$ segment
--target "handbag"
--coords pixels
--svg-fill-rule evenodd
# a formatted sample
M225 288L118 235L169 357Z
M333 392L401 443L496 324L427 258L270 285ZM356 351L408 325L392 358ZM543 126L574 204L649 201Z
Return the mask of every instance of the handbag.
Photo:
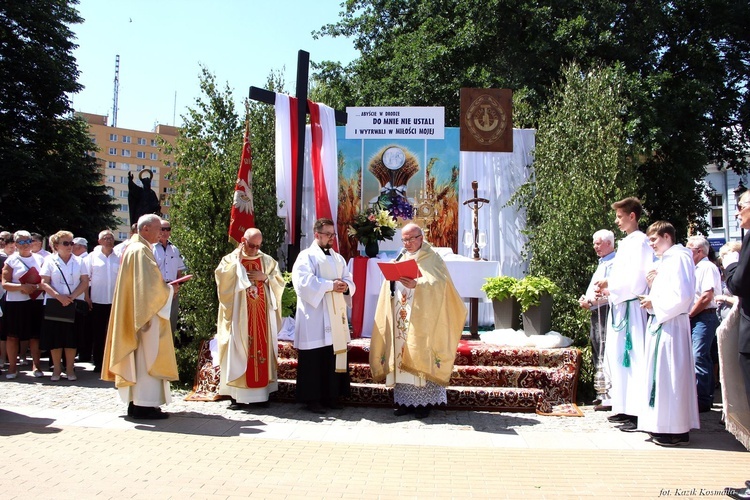
M75 319L76 308L72 303L67 306L64 306L56 299L48 297L44 306L44 319L53 321L69 323L74 323Z
M48 320L67 323L74 323L76 314L76 301L75 300L67 306L63 306L61 302L54 298L48 296L45 302L44 309L44 318ZM72 292L63 272L59 265L55 261L55 264L59 269L66 286L71 294Z

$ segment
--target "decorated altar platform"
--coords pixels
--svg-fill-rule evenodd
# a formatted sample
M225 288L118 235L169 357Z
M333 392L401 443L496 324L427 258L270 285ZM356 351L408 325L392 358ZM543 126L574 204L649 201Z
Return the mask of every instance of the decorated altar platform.
M582 416L575 403L577 382L581 361L581 352L574 348L540 349L534 348L501 346L473 340L461 340L457 350L453 372L447 392L448 409L529 412L550 415ZM348 357L351 380L351 395L343 401L345 405L393 406L392 389L373 382L369 366L369 338L354 339L350 344ZM185 399L192 401L212 401L223 399L218 394L219 367L213 364L207 341L201 349L193 391ZM279 341L278 372L280 389L272 395L272 400L294 401L297 360L297 352L290 341Z

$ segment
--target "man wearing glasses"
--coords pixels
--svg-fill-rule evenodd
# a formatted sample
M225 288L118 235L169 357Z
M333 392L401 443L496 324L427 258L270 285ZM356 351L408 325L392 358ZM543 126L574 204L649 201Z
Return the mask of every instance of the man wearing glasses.
M341 409L339 398L348 395L350 384L346 354L347 344L350 339L346 308L351 307L351 297L355 292L355 285L343 257L332 248L336 235L332 219L322 218L314 223L314 240L308 248L300 252L293 266L292 277L297 300L294 347L298 349L296 396L297 401L306 404L308 410L314 413L325 413L324 405L332 409Z
M154 247L154 256L163 278L167 284L183 276L186 270L186 266L179 250L170 240L172 230L170 221L166 220L161 220L161 230L157 244ZM174 285L175 294L170 315L170 321L173 333L177 333L177 327L179 300L179 285Z
M281 301L285 284L276 260L260 251L263 237L259 229L251 228L246 230L237 249L224 257L215 271L219 306L216 337L219 347L220 377L219 394L231 396L233 402L229 409L242 410L250 403L266 405L270 394L278 389L276 360L278 348L277 334L281 324Z
M416 278L402 277L396 282L393 295L388 281L382 284L376 311L370 349L370 363L373 379L377 382L385 380L386 386L394 387L395 416L402 416L413 411L418 419L426 418L434 405L447 404L446 386L449 382L458 345L468 311L454 286L444 261L425 240L421 228L411 222L402 228L403 260L415 259L421 276Z

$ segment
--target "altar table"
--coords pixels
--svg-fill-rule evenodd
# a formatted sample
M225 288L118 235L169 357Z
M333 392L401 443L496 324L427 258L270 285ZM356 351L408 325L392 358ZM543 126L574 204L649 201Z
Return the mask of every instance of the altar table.
M356 257L348 262L348 267L357 283L360 271L364 266L355 266L355 260L366 259L366 285L364 291L358 288L353 299L353 306L350 316L353 326L353 337L371 337L376 307L381 286L384 280L383 276L377 264L379 262L389 262L393 259ZM481 289L487 277L494 277L499 275L500 269L499 261L476 261L470 258L458 255L449 255L443 257L454 284L460 296L465 299L476 299L480 301L489 303L487 296ZM478 323L478 319L475 313L471 319L471 326L474 331Z

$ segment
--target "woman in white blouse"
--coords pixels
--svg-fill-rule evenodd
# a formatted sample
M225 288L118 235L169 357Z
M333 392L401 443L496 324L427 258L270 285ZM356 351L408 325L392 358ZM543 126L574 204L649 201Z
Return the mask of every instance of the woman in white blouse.
M67 231L60 231L49 238L54 253L44 259L41 275L43 288L47 294L46 301L57 300L64 306L76 308L75 300L83 300L85 291L89 283L88 271L80 258L72 254L73 234ZM51 381L59 381L62 370L61 360L64 351L67 379L75 382L74 364L79 330L83 325L83 315L76 314L75 323L69 323L45 319L43 323L42 334L42 347L50 351L54 367Z
M7 335L7 350L9 369L6 379L14 379L18 376L17 365L17 356L20 342L28 341L31 349L33 364L33 376L38 378L43 376L40 363L40 341L42 310L42 296L38 279L42 267L42 258L31 251L32 238L29 232L21 230L16 232L13 236L17 251L8 257L2 268L2 286L7 293L4 311L5 330ZM29 279L33 274L37 279Z

